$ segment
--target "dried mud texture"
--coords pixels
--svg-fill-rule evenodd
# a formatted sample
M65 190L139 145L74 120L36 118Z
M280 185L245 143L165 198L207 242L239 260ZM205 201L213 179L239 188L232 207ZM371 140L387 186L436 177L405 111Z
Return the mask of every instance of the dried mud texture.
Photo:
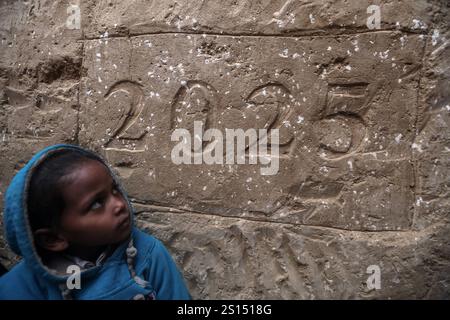
M450 59L449 4L445 1L379 1L381 20L380 29L367 28L369 1L184 1L29 1L3 1L0 5L0 192L2 196L14 173L40 148L59 142L76 143L101 153L120 175L136 209L137 224L166 243L184 275L194 298L303 299L341 298L346 299L412 299L450 298L450 191ZM170 140L173 129L184 128L193 133L193 121L199 121L205 129L279 129L279 169L276 175L261 175L262 164L174 164L170 155L177 142ZM367 287L368 266L377 265L381 272L381 289ZM10 267L17 261L0 234L0 261ZM80 8L81 28L71 30L66 23L74 7Z

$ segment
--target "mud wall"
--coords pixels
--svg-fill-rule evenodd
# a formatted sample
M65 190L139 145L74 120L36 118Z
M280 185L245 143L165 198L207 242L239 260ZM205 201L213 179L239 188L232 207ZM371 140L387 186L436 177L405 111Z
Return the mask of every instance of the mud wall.
M164 241L182 270L194 298L270 298L274 299L349 298L450 298L449 184L450 162L449 4L445 1L268 1L29 1L1 1L0 6L0 191L2 196L13 174L41 147L60 142L76 143L101 153L120 175L137 211L137 225ZM184 128L195 138L193 126L196 120L206 129L216 129L225 134L225 129L277 129L280 137L271 160L279 162L275 174L262 174L263 162L250 163L247 145L243 163L175 164L171 155L176 142L170 138L175 129ZM17 260L0 237L0 261L10 267ZM212 143L200 142L204 152Z

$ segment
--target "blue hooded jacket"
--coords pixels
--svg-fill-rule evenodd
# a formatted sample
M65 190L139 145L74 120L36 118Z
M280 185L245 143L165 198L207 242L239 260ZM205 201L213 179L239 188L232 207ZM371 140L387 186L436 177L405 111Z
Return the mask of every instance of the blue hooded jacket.
M7 190L5 197L4 223L6 236L9 246L15 253L24 258L13 269L0 278L0 299L48 299L52 300L69 299L108 299L133 300L153 299L166 300L171 299L184 300L190 299L190 295L174 262L162 243L153 237L133 227L130 236L129 240L119 245L114 251L102 264L85 269L80 274L80 289L75 289L67 283L73 283L74 274L70 272L66 275L59 273L43 264L41 259L37 252L28 220L27 199L28 183L35 167L55 152L64 149L73 149L90 154L106 165L128 205L130 213L133 217L133 209L116 176L105 162L98 155L74 145L59 144L48 147L39 152L16 174Z

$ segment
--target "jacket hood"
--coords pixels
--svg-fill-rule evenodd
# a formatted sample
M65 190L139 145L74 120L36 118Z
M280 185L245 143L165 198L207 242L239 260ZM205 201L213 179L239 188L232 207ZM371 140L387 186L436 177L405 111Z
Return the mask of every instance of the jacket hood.
M43 262L36 249L28 217L28 208L27 204L28 196L29 184L36 167L47 159L53 154L62 150L76 150L94 157L104 164L108 169L110 173L127 203L131 217L131 223L133 223L133 210L129 200L120 183L117 177L106 162L99 155L75 145L61 144L46 147L34 155L30 161L15 175L7 190L5 195L4 212L4 226L7 241L10 247L17 255L21 256L32 270L36 273L51 281L61 282L66 280L70 274L64 276L55 272L47 267ZM115 251L108 259L116 259L126 253L131 275L134 276L132 261L129 257L136 255L136 250L133 246L131 234L128 244L119 245ZM83 271L81 275L84 277L94 274L100 270L101 266L96 266Z

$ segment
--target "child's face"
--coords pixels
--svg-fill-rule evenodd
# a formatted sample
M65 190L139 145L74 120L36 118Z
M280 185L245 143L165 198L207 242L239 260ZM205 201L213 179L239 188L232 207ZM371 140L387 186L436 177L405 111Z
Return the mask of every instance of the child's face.
M65 210L62 212L60 228L61 233L71 245L97 246L113 244L123 241L129 236L131 228L130 215L126 201L116 187L112 178L105 166L98 161L90 160L81 165L69 175L70 181L63 189L62 193L65 203Z

